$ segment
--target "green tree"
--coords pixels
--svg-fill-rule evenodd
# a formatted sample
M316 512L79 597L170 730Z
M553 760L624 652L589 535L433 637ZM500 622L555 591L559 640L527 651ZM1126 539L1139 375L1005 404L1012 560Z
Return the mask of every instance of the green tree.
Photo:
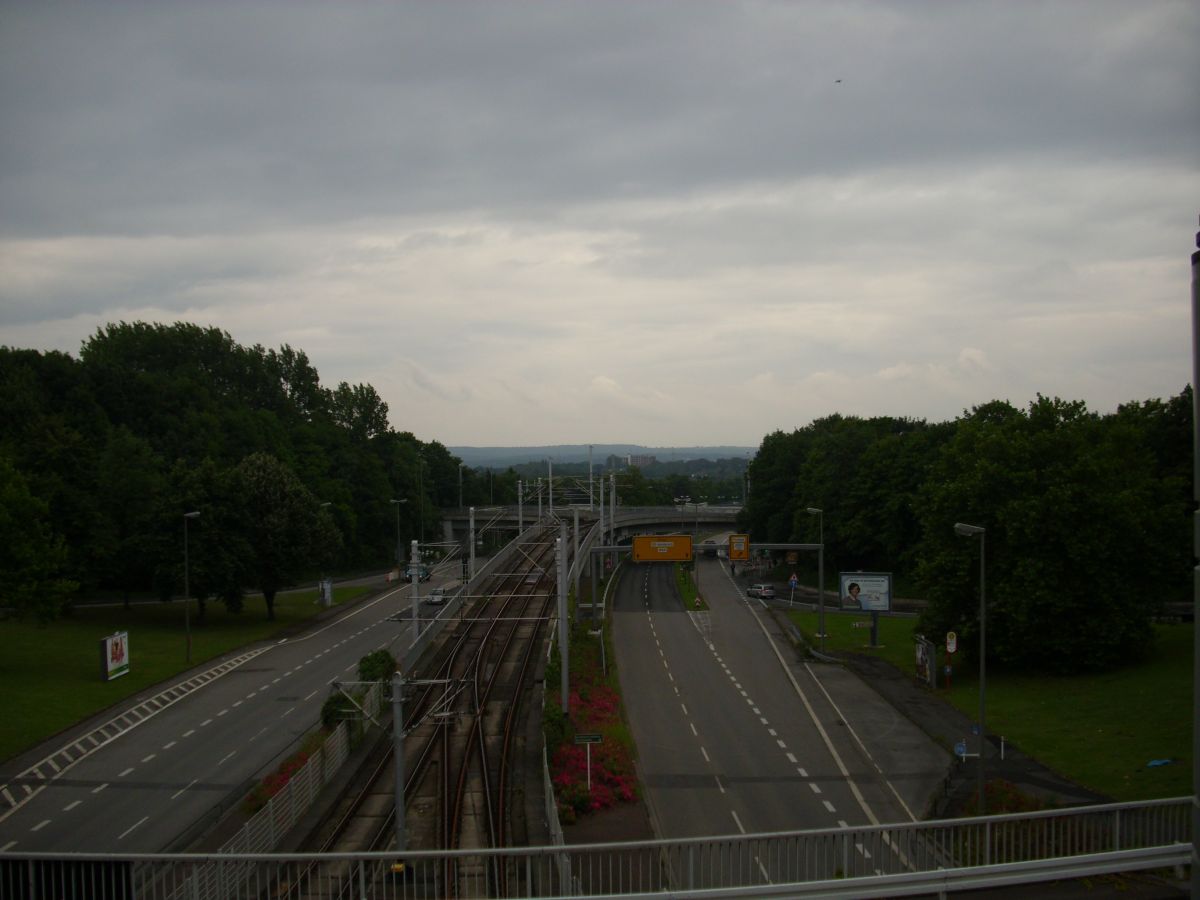
M1150 455L1131 431L1111 428L1111 423L1088 412L1083 404L1039 397L1025 413L1000 402L980 407L959 422L954 438L942 450L923 493L922 518L924 529L919 576L930 604L922 623L935 633L958 630L969 648L978 644L978 551L953 534L952 523L962 521L986 527L988 658L1006 666L1064 672L1107 669L1148 652L1152 640L1148 604L1139 594L1149 545L1143 536L1154 531L1152 519L1157 511ZM1046 638L1055 635L1052 649Z
M242 533L249 549L249 573L253 582L263 593L268 619L274 620L274 603L277 592L335 549L341 537L334 530L329 516L320 514L319 503L291 470L269 455L260 453L247 457L233 471L231 481L238 501Z
M32 616L43 622L55 619L78 584L63 576L68 556L62 538L54 533L46 504L31 494L23 477L6 457L0 456L0 585L4 595L0 605L15 611L18 617Z

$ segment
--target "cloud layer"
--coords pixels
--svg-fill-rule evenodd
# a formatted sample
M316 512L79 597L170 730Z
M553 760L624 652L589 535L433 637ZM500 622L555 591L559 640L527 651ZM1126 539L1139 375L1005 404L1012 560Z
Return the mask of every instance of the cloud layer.
M945 418L997 397L1023 404L1038 392L1085 400L1095 409L1179 391L1190 377L1188 262L1200 194L1199 7L1189 2L1086 3L249 4L0 4L0 344L73 351L100 325L124 318L217 325L242 343L304 348L326 382L371 382L389 403L393 427L455 445L625 441L649 444L748 443L829 413Z

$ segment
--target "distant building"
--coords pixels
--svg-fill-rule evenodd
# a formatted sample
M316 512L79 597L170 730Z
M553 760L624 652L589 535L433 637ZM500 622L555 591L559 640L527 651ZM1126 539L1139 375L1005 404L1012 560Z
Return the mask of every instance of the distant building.
M630 454L626 459L627 465L631 467L636 467L640 469L654 464L658 461L654 455L638 455Z

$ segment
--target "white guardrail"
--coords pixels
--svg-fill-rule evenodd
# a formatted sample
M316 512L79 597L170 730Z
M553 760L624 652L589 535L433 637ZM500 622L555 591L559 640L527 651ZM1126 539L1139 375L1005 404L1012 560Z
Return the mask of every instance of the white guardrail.
M1108 873L1158 869L1177 872L1191 860L1191 797L965 819L679 840L481 850L408 852L399 872L394 854L169 854L153 855L0 853L0 896L17 900L70 897L147 900L204 896L200 885L220 884L223 898L347 896L399 900L447 896L560 898L586 896L656 897L701 894L706 897L888 897L1025 884Z

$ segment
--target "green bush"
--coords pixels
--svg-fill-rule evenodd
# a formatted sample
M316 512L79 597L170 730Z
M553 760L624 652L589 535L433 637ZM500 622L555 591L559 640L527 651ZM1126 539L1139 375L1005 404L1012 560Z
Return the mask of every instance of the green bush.
M396 659L386 650L377 650L361 658L358 665L358 677L360 681L369 682L390 682L397 669Z

